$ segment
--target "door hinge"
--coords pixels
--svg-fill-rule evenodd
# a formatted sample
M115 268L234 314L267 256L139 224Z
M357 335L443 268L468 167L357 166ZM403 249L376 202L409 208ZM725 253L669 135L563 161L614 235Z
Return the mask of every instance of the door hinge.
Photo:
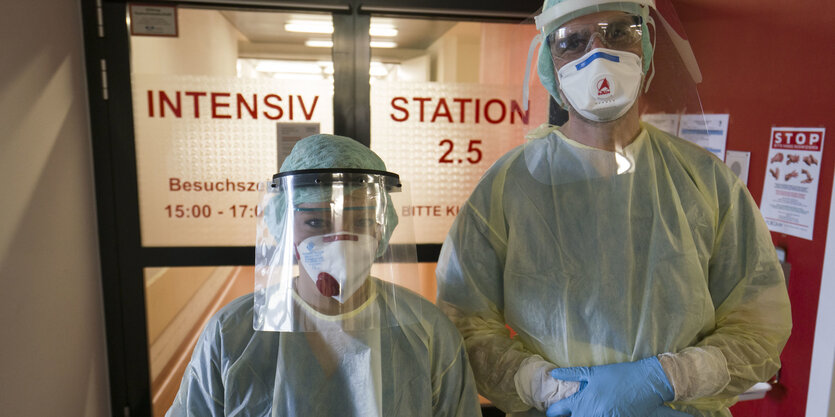
M107 67L105 58L100 60L101 72L102 94L103 100L108 100L109 94L108 94L107 71Z

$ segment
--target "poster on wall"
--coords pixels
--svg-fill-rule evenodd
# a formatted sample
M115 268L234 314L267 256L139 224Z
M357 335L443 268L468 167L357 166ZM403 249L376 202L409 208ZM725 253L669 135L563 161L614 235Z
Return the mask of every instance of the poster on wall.
M726 153L726 158L725 162L743 183L747 186L748 182L748 177L751 152L727 150Z
M729 114L685 114L681 116L679 124L678 136L696 144L701 146L718 157L721 160L725 161L725 154L728 128Z
M825 128L781 127L773 127L771 133L770 147L761 205L761 211L770 230L776 232L811 240L813 235L814 220L825 132Z
M661 130L672 135L678 135L678 129L680 118L680 114L660 113L649 113L641 115L641 120L652 125Z

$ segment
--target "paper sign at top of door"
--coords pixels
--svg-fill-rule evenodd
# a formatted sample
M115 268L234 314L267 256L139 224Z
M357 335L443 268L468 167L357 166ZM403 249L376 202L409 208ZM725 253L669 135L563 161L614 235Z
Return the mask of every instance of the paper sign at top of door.
M156 6L131 4L129 7L130 13L130 28L132 36L155 36L178 37L177 16L177 9L173 6Z

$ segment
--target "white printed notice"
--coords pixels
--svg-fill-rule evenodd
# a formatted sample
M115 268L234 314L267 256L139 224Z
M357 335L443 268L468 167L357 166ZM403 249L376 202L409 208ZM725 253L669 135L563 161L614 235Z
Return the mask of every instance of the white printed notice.
M686 114L681 116L679 127L678 136L696 144L701 146L718 157L719 159L724 161L725 157L729 115L727 114Z
M163 36L176 37L178 34L177 17L177 8L174 6L156 6L129 4L130 26L131 36Z
M774 127L772 131L761 206L761 211L770 230L810 240L812 239L820 171L820 161L822 156L825 128L808 128Z
M678 135L678 130L680 119L680 114L651 113L652 114L645 114L641 115L641 120L650 124L667 133L674 135Z

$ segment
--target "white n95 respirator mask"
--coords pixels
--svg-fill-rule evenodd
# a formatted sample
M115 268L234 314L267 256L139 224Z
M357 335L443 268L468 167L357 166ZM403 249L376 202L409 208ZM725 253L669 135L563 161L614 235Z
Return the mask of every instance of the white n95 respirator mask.
M309 237L301 242L297 248L301 265L313 281L320 293L327 297L331 297L342 303L351 297L363 284L368 277L375 258L378 245L378 239L370 235L347 233L343 232Z
M573 108L582 116L592 121L601 122L616 120L625 114L632 106L637 98L643 75L641 58L633 53L611 49L599 48L590 51L576 60L570 62L558 70L559 87Z

